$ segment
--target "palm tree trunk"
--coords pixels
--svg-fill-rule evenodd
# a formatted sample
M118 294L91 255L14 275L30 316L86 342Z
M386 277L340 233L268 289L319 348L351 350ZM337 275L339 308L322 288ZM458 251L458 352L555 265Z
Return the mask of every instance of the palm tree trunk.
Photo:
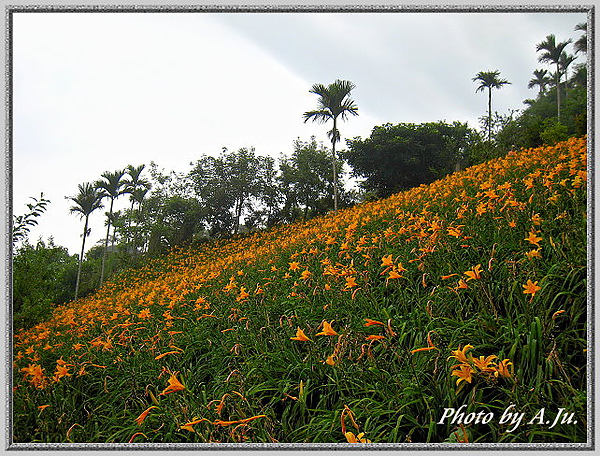
M333 181L334 203L334 211L337 211L338 207L338 190L336 166L336 156L335 145L337 137L336 134L337 131L336 126L336 119L334 116L333 121L333 125L332 148L332 154L333 158L332 162L333 174Z
M83 257L86 237L87 233L88 225L88 217L86 216L83 234L83 238L81 251L79 259L78 271L77 276L76 282L75 295L74 299L77 300L78 296L79 287L81 274Z
M126 244L126 252L129 252L130 246L132 242L133 237L131 231L132 223L134 214L133 213L135 200L132 200L130 213L128 222L128 226Z
M560 105L560 84L559 65L557 61L556 66L556 80L557 100L557 118L560 123L561 106Z
M491 104L492 96L492 90L491 86L487 89L489 89L488 102L488 141L491 141L491 137L492 119L492 102Z
M111 203L109 213L107 231L105 242L104 250L103 253L101 269L100 285L101 287L103 283L105 264L107 255L109 235L110 233L111 223L111 219L113 207L114 199L111 198Z

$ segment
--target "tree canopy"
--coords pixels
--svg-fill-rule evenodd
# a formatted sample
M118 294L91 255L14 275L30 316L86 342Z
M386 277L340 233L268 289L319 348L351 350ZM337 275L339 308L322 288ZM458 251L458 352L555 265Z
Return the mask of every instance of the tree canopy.
M365 178L361 185L365 190L375 192L378 197L384 197L399 191L430 182L454 170L455 164L464 157L464 151L470 144L475 134L467 125L459 122L448 124L444 122L430 122L421 124L402 123L394 125L389 123L374 128L369 138L365 139L358 137L347 141L349 148L343 155L353 169L352 176Z

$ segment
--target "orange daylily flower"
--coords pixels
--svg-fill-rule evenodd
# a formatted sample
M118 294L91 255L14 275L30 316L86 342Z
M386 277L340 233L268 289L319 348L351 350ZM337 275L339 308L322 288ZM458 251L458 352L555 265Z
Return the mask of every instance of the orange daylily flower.
M535 232L534 231L530 231L528 237L524 238L524 240L526 240L532 244L537 245L535 246L540 247L539 243L543 238L537 236Z
M64 365L58 364L57 364L55 373L54 378L57 380L63 377L67 376L71 376L71 375L68 371L68 367Z
M164 395L169 394L173 392L185 390L186 389L184 385L176 378L176 374L179 372L173 372L168 380L169 385L160 393L160 395Z
M155 357L155 360L158 360L168 355L173 354L178 354L182 352L178 351L170 351L161 354Z
M388 280L402 278L402 277L401 273L400 275L397 269L393 268L393 269L389 271Z
M476 367L483 372L488 372L495 371L495 367L489 367L493 365L493 360L497 358L497 356L495 355L491 355L487 357L480 356L479 358L472 358L472 361L475 366Z
M366 337L366 340L380 340L385 338L385 336L379 335L370 335Z
M366 322L364 326L369 326L378 325L385 326L385 324L383 322L375 320L369 318L365 318Z
M180 426L180 429L184 429L192 432L196 432L195 431L192 426L198 424L203 421L207 421L209 422L211 421L205 418L200 418L202 419L195 419L191 421L184 424L185 425Z
M463 289L467 289L468 287L465 280L462 278L461 278L458 283L458 284L454 289L454 290Z
M339 334L332 328L331 324L324 320L323 323L323 331L316 334L317 336L321 335L334 336Z
M427 335L427 339L428 345L427 347L420 348L412 350L411 353L412 354L423 351L436 350L440 350L436 347L435 347L431 339L431 332L433 331L429 331Z
M465 272L464 274L468 276L467 281L481 278L481 264L478 264L471 270Z
M499 375L506 378L511 377L511 373L512 369L513 368L509 369L509 366L513 366L513 364L509 359L505 359L500 362L499 361L495 375L497 376Z
M240 289L240 293L236 299L236 301L240 302L244 300L250 296L249 292L248 294L245 287L241 287Z
M392 254L389 254L389 255L382 257L382 262L381 266L386 267L394 266L393 265Z
M472 381L472 373L474 372L472 368L467 364L461 364L459 368L453 371L452 371L451 375L459 377L457 380L456 384L458 385L461 381L465 381L469 383L473 382Z
M289 338L292 340L305 341L311 341L306 335L303 330L298 327L297 330L296 335L297 336Z
M139 312L138 317L138 318L142 319L146 319L152 317L150 310L147 308L146 308Z
M346 288L352 288L358 286L358 285L356 282L354 277L347 277L346 280Z
M234 424L240 424L249 422L256 419L266 417L266 415L258 415L252 417L240 420L229 421L219 420L214 421L214 424L217 425L224 426L228 426Z
M336 364L335 357L336 359L336 353L329 355L326 359L325 363L332 366Z
M141 425L148 415L151 410L159 407L155 406L152 406L148 408L137 417L134 421L139 425Z
M364 438L365 434L366 433L362 432L355 436L353 432L347 432L344 434L346 438L348 443L372 443L371 440Z
M455 227L449 227L447 230L448 235L453 236L458 238L458 237L462 235L462 233L461 228L465 225L458 225Z
M470 354L468 359L466 353L466 352L471 349L473 348L473 346L469 344L467 344L461 349L459 344L459 348L456 350L452 351L452 355L448 358L454 358L458 360L459 362L464 363L469 363L469 360L473 358Z
M442 279L445 280L450 278L454 276L455 276L459 275L455 273L453 274L452 274L441 276Z
M526 285L523 285L524 289L523 293L526 294L531 294L533 299L533 297L539 290L541 290L541 287L537 285L539 281L532 282L532 281L528 279Z
M528 259L538 258L542 258L542 256L540 252L540 248L526 252L525 255L526 255Z

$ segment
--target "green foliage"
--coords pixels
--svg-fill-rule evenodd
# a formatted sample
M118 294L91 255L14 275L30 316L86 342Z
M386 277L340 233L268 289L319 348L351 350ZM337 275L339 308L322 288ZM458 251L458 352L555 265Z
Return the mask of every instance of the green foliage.
M206 209L205 220L211 235L233 232L235 234L240 231L241 218L244 212L252 212L260 199L263 191L267 186L267 177L272 175L273 161L256 155L254 149L241 148L236 152L228 152L225 148L219 157L203 156L196 162L194 167L189 174L190 181L193 186L195 194L199 201Z
M344 157L353 169L352 175L366 179L360 184L362 188L368 191L376 192L379 197L388 196L401 190L428 183L453 171L457 162L465 157L464 151L476 139L476 133L465 124L458 122L450 124L443 122L418 124L403 123L395 125L389 124L374 127L369 138L364 140L359 137L347 141L349 150L345 152Z
M290 158L282 157L280 161L280 175L279 179L280 187L285 199L282 211L287 221L292 221L298 218L306 219L323 214L332 208L331 155L325 147L316 145L318 144L313 136L309 142L303 142L297 139L294 143L294 151ZM338 161L338 176L342 163Z
M32 326L48 318L55 305L61 304L72 299L72 292L74 288L77 270L77 257L69 255L66 248L55 245L51 237L48 242L38 241L35 246L26 242L15 251L13 258L13 280L12 295L13 327L17 330Z
M558 120L551 118L553 119L548 119L543 123L544 129L540 134L541 139L548 145L553 145L558 142L566 140L569 136L568 131L568 126L561 124Z
M37 225L38 221L36 218L40 216L46 209L47 204L51 202L45 198L43 192L42 192L39 199L32 197L34 204L28 203L27 205L29 212L23 215L17 216L14 217L12 231L12 239L13 247L20 241L26 240L30 227Z

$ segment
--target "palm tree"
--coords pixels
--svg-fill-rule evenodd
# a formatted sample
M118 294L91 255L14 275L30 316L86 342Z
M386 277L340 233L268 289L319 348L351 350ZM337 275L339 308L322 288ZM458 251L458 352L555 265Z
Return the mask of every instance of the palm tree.
M337 79L334 83L327 86L320 84L314 84L309 92L319 96L318 107L316 110L305 112L303 115L305 124L309 120L317 121L321 123L325 123L331 119L333 122L333 128L327 133L332 142L334 207L334 211L337 211L338 203L338 193L335 146L340 140L340 134L337 128L337 120L340 116L342 120L346 120L349 114L358 115L358 108L355 103L350 97L350 92L356 87L351 81Z
M561 71L561 77L564 73L565 87L567 87L568 81L568 68L573 61L575 61L576 57L565 52L563 52L560 57L559 60L559 64ZM566 96L566 91L565 94Z
M140 176L145 167L145 163L136 167L131 165L126 166L126 171L128 175L125 181L125 192L130 194L131 208L128 224L128 228L131 228L133 216L134 204L138 202L138 208L141 207L142 202L146 194L151 187L150 182Z
M492 88L500 89L503 85L512 84L506 80L499 78L500 73L497 69L496 71L486 71L484 72L480 71L472 80L481 84L476 88L476 92L482 91L487 88L488 90L488 140L491 140L492 114Z
M101 268L100 286L102 286L104 277L105 265L107 255L110 230L113 211L114 200L124 193L124 183L123 178L125 174L125 170L120 170L113 172L104 172L101 175L104 180L100 180L96 182L96 186L99 190L103 198L110 198L110 208L107 214L107 230Z
M146 195L149 191L149 187L143 186L134 189L131 193L132 209L132 213L133 211L134 202L138 204L138 214L136 222L137 225L139 222L139 215L141 212L143 203ZM133 254L135 258L135 252L137 252L137 242L138 240L137 231L135 231L133 237L133 243L134 247Z
M585 23L580 23L575 26L574 30L578 31L582 31L585 33L577 39L574 43L574 47L575 53L584 52L582 53L587 53L587 23L583 22Z
M121 220L123 215L121 211L114 211L110 217L107 217L107 219L105 223L110 223L113 229L113 232L111 238L110 236L111 242L111 251L114 251L114 246L116 238L116 229Z
M561 75L560 64L561 56L565 48L571 41L571 39L557 44L555 35L552 34L547 36L545 40L536 45L536 52L545 51L538 57L538 61L556 65L555 80L557 95L557 117L560 122L560 79Z
M539 96L545 93L546 87L551 81L550 77L548 76L548 72L545 68L540 70L534 70L533 75L534 73L534 77L530 80L527 87L532 88L538 85L539 89L538 96Z
M89 183L82 184L79 184L79 192L77 196L73 197L66 197L76 204L70 208L70 212L79 214L81 218L85 218L85 223L82 238L83 238L81 252L79 259L78 271L77 275L75 293L75 300L77 300L79 288L84 251L86 238L89 233L88 227L89 217L92 212L103 207L102 202L102 195L96 187Z

